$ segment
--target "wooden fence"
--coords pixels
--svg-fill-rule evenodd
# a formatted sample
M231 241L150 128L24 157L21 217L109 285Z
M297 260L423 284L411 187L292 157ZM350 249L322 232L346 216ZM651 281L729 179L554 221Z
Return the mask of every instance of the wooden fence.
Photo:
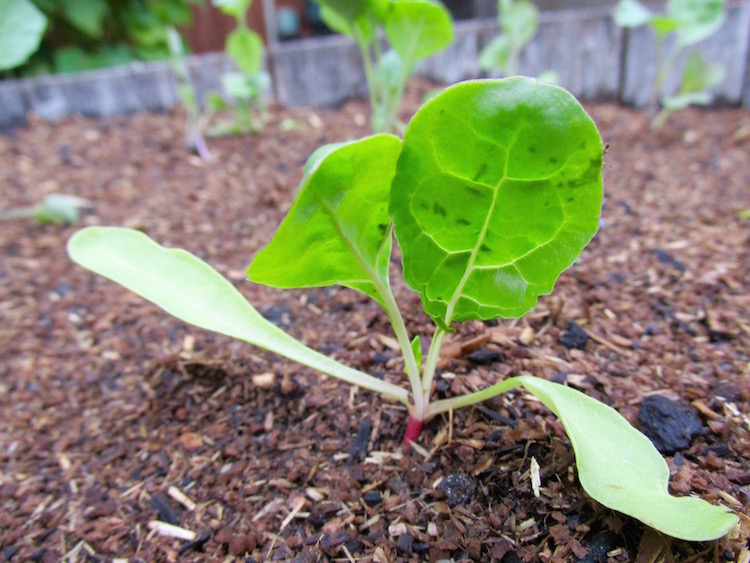
M656 68L654 39L648 29L622 30L613 24L610 9L594 9L542 13L539 32L521 55L520 74L537 75L546 70L556 71L562 85L583 100L611 99L638 106L647 105ZM56 119L72 113L104 117L144 110L159 111L171 108L178 102L175 80L169 60L70 75L48 76L22 80L0 82L0 125L21 121L30 110L45 119ZM349 98L366 94L364 77L358 50L349 38L338 36L272 45L269 49L267 65L273 76L272 94L285 106L334 106ZM728 18L720 31L697 46L710 60L722 62L727 70L727 78L715 91L715 99L722 104L750 106L750 3L730 5ZM455 24L455 44L418 67L417 74L442 83L450 83L479 76L478 53L498 32L496 20L465 20ZM192 56L187 61L196 91L201 99L210 90L219 88L221 74L232 67L222 53ZM665 89L675 89L678 71L666 83Z

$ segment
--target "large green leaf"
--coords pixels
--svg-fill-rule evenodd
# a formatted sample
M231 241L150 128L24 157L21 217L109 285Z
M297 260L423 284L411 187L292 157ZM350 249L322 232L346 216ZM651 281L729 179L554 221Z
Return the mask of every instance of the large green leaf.
M677 41L680 46L686 46L694 44L714 34L722 25L726 17L724 0L669 0L667 7L667 14L677 22Z
M37 50L47 25L47 20L43 13L38 10L35 5L28 0L0 0L0 71L13 68L22 64Z
M517 381L540 400L559 417L572 443L580 482L589 495L603 505L633 517L670 536L689 541L706 541L724 537L738 522L738 517L725 507L712 505L697 497L673 497L668 492L669 469L665 461L648 438L636 430L614 409L571 388L530 376L519 376Z
M420 294L426 312L445 329L454 321L519 316L535 307L538 296L549 293L561 272L570 266L597 230L601 207L602 187L601 171L603 148L596 126L573 96L559 87L526 78L517 77L500 80L474 81L454 85L424 105L408 126L391 193L391 211L403 256L405 280Z
M311 158L313 164L307 167L300 190L289 212L271 241L255 257L248 270L249 280L281 288L323 286L338 284L357 289L381 301L378 286L387 287L389 261L392 235L388 207L389 190L402 144L396 136L382 134L316 151Z
M80 265L119 284L145 298L186 323L248 342L353 384L385 394L405 402L407 393L399 387L345 366L305 346L262 317L242 296L229 281L210 266L195 256L181 249L166 249L142 233L134 230L114 227L90 227L75 233L68 243L68 255Z
M453 42L453 26L450 14L444 6L435 0L391 0L385 7L383 15L385 33L392 47L407 64L412 64L416 61L430 56L442 50Z

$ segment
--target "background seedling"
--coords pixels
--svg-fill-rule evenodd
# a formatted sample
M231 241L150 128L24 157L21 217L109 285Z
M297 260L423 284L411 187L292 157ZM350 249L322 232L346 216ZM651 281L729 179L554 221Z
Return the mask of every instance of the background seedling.
M530 79L518 78L468 82L453 86L426 103L411 121L402 140L388 133L321 148L310 157L293 205L271 241L256 256L247 271L251 280L282 288L345 285L376 299L389 318L402 352L409 389L343 365L307 347L264 319L225 278L204 262L185 251L165 249L140 232L117 228L85 228L69 241L69 252L74 261L136 292L187 323L246 341L404 404L409 413L404 446L417 439L423 423L434 416L477 403L520 386L532 393L561 419L575 451L581 485L599 503L639 519L665 533L687 540L709 540L726 534L739 520L733 513L699 499L670 497L667 489L668 467L649 440L630 426L616 411L570 388L527 375L515 376L468 395L432 401L431 392L441 345L455 323L466 320L517 317L533 309L539 296L549 293L561 272L570 266L596 232L601 208L603 147L595 125L575 99L561 88ZM404 279L420 296L425 310L437 326L427 355L423 360L417 338L411 339L391 289L388 268L394 231L402 250Z
M651 106L656 115L652 121L652 128L657 129L663 125L671 113L693 104L706 105L712 100L711 89L724 81L725 73L720 64L706 62L698 52L691 53L686 62L677 94L662 96L663 87L679 56L685 49L709 37L718 31L726 17L724 0L668 0L665 14L655 14L637 0L620 0L615 10L614 17L616 24L622 27L637 27L648 24L657 38L657 49L656 58L658 66L652 88ZM661 111L657 113L659 104L661 100ZM669 42L669 51L664 52Z
M418 62L444 49L453 42L453 27L450 13L442 4L434 0L317 0L321 7L321 17L331 29L352 37L359 46L366 78L371 106L371 124L374 132L393 132L403 129L398 122L398 115L406 84ZM384 52L380 35L381 30L392 47Z
M498 0L498 17L501 33L482 49L479 59L480 68L486 72L498 71L505 76L510 76L518 74L519 61L521 53L537 32L539 12L535 5L529 0ZM550 70L540 74L539 79L555 84L559 81L557 75Z
M262 37L247 26L247 13L254 0L212 0L213 4L225 13L235 18L236 28L228 35L225 45L225 52L239 70L222 74L222 86L225 92L237 102L232 107L220 96L215 94L208 97L209 110L213 112L223 109L232 108L232 119L221 120L214 124L209 131L211 135L218 136L263 131L266 110L263 95L270 86L270 76L263 70L264 48Z
M186 112L185 134L186 144L189 150L193 151L204 160L210 160L210 156L203 133L210 119L210 113L202 111L184 59L185 51L182 38L175 28L168 28L168 42L173 69L177 80L177 92Z
M89 205L88 201L76 196L61 194L50 194L43 199L41 203L30 207L13 209L0 213L0 220L5 220L27 218L35 218L39 223L46 224L75 224L79 222L80 218L80 209Z

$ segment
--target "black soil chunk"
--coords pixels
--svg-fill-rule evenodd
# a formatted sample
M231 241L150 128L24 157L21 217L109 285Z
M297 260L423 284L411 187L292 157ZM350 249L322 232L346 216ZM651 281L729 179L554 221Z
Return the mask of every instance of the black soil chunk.
M441 488L447 497L446 500L449 506L454 506L467 503L472 499L476 485L475 481L471 476L460 473L453 473L446 476L441 483Z
M702 423L693 409L681 405L665 397L657 395L652 395L643 400L638 417L642 432L649 438L657 449L663 454L669 455L688 448L693 438L702 431Z
M584 349L589 338L587 333L583 328L573 321L567 322L567 324L565 329L559 338L560 344L569 349L575 348L580 349Z

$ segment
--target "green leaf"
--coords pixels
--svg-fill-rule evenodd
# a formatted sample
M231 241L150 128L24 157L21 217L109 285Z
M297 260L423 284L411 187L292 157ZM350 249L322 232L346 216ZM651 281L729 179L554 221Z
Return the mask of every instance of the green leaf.
M412 64L416 61L430 56L442 50L453 42L453 29L451 15L444 6L435 0L391 0L385 7L383 15L385 33L392 47L407 64Z
M560 418L574 449L579 479L585 491L594 499L605 506L633 517L661 532L680 539L691 541L705 541L717 539L725 535L737 525L739 518L725 507L712 505L697 497L673 497L668 492L669 470L667 464L648 438L636 430L614 409L571 388L530 376L519 376L518 381Z
M114 281L150 301L186 323L248 342L353 384L385 394L405 402L407 393L404 389L342 365L302 344L262 317L244 298L229 281L210 266L195 256L181 249L166 249L142 233L134 230L114 227L89 227L74 234L67 245L70 258L87 269Z
M531 40L537 31L538 23L538 10L535 5L527 0L505 0L499 4L501 8L499 16L501 28L508 37L511 49L517 52L522 50L525 45Z
M14 68L24 63L38 48L47 25L47 18L28 0L0 0L0 71Z
M253 31L248 29L234 29L228 36L226 40L226 52L241 71L246 74L254 74L260 71L262 67L264 46L261 37Z
M313 164L308 166L297 196L289 212L271 241L255 257L247 272L251 281L282 288L316 287L338 284L359 290L381 302L381 290L388 285L388 269L392 236L388 205L389 190L402 143L396 136L382 134L316 152L312 158Z
M614 20L617 26L622 27L637 27L649 23L651 16L651 11L637 0L620 0L615 9L614 14Z
M368 3L368 0L316 0L321 7L331 11L351 25L364 13Z
M601 171L603 147L594 123L573 96L561 88L529 78L515 77L509 79L464 82L449 88L421 107L408 126L391 193L391 212L403 257L405 281L420 294L426 312L444 329L454 321L503 317L517 317L534 308L538 297L549 293L561 272L570 266L597 230L601 207L602 189Z
M253 0L212 0L212 4L224 13L235 18L240 17L248 11Z
M678 29L680 23L675 19L665 15L654 15L651 19L651 26L657 36L662 38Z
M662 99L662 105L669 110L680 110L692 105L706 105L710 103L713 97L710 90L725 80L725 68L719 63L708 63L698 52L693 52L688 56L686 61L679 92L673 96L667 96Z
M679 46L686 46L694 44L716 33L724 22L726 16L724 0L669 0L667 4L667 14L677 22L677 42Z
M509 38L505 35L498 35L489 42L482 50L479 57L479 65L482 70L488 72L498 69L504 72L507 64L510 52L510 43Z
M109 10L106 0L57 0L62 4L61 7L66 20L78 30L92 38L97 39L103 37L104 27L104 20Z

